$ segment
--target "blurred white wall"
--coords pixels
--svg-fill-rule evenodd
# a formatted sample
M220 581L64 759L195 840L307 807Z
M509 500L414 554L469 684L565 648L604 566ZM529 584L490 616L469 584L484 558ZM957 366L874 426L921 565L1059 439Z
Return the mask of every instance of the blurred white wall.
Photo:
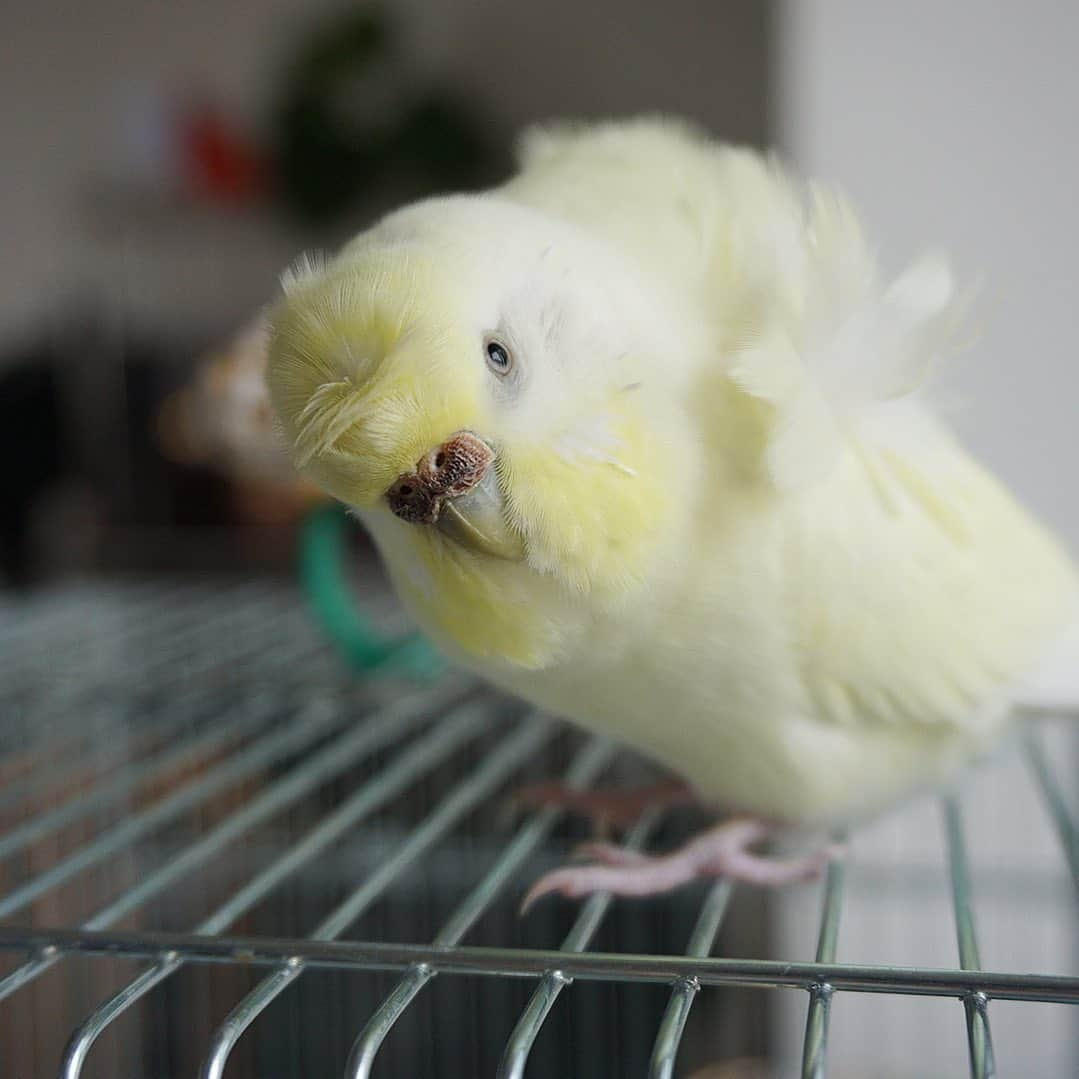
M1075 339L1079 241L1077 107L1079 103L1079 6L1073 4L911 0L902 4L868 4L854 0L785 0L777 21L775 118L782 147L798 168L844 188L862 210L887 267L895 271L929 245L948 248L963 279L982 283L976 310L979 337L944 378L943 397L958 404L951 418L974 449L1079 550L1079 351ZM983 965L998 970L1075 973L1077 906L1055 834L1016 755L998 769L979 774L966 800ZM858 835L853 850L851 881L839 942L839 961L953 966L957 956L937 806L927 799ZM955 1001L840 994L832 1004L833 1077L894 1079L966 1073L963 1011ZM990 1009L1001 1074L1064 1076L1079 1068L1079 1021L1065 1006L997 1004ZM803 900L780 899L779 953L791 958L813 958L816 930ZM1079 755L1074 722L1054 732L1054 762L1078 809L1075 763ZM806 1002L790 994L781 1023L788 1073L795 1074Z
M1079 112L1079 5L1043 0L1027 3L975 0L870 4L850 0L788 0L780 6L775 117L781 145L800 168L841 185L862 209L887 265L895 270L930 244L949 248L963 280L980 284L976 345L958 357L951 396L959 401L955 421L978 451L1079 547L1079 407L1079 345L1076 340L1076 303L1079 296L1079 140L1076 135Z

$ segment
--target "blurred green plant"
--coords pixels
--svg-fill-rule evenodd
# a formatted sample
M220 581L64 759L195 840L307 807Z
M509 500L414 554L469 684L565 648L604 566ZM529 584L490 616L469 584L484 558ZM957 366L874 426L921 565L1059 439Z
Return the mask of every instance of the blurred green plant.
M451 88L421 81L400 51L395 26L381 10L344 11L316 24L287 65L272 109L269 132L277 195L289 211L308 224L327 225L392 182L407 188L409 195L475 186L488 180L497 166L499 141L478 111Z

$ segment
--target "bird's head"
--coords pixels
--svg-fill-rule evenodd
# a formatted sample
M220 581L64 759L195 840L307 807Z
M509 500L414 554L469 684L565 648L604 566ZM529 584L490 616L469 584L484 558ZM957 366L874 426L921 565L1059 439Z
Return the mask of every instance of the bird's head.
M693 347L654 292L609 252L544 215L494 198L464 196L429 202L401 211L355 241L324 267L307 266L285 278L284 296L273 315L268 380L272 401L298 467L364 518L389 558L407 551L433 572L435 590L447 582L442 573L507 588L525 578L540 578L566 593L614 603L644 577L662 523L683 488L670 446L678 436L668 410L685 351Z

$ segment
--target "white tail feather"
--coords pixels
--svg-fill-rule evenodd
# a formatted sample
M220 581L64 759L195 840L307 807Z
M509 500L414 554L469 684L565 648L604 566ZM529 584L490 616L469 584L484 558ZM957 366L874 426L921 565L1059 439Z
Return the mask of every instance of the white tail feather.
M1016 705L1027 710L1069 713L1079 712L1079 618L1077 618L1060 637L1032 673L1022 684L1016 695Z

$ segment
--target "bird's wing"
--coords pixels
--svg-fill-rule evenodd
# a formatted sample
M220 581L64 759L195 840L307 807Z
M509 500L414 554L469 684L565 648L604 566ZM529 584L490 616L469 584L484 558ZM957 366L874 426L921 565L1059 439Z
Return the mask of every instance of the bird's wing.
M792 627L812 710L828 724L915 724L941 730L992 726L1022 676L1035 667L1079 606L1074 570L1053 539L945 434L919 399L921 388L952 339L963 308L947 263L939 254L923 257L891 283L883 282L854 212L842 198L819 189L801 190L773 160L749 151L715 146L686 127L647 119L633 123L537 130L525 138L521 174L503 192L596 232L679 289L696 294L715 329L719 378L733 379L762 415L764 477L792 506L787 553ZM727 414L715 417L715 427L730 425Z
M1079 621L1079 585L1073 563L1052 536L942 430L925 420L916 448L882 449L870 467L854 453L845 454L832 477L807 490L785 495L790 505L784 552L791 634L813 712L829 724L904 724L974 732L994 727L1025 681L1044 698L1055 684L1057 696L1079 701L1079 632L1067 643L1065 633ZM1046 668L1038 681L1030 678L1039 666Z
M841 198L815 190L804 202L781 173L757 161L756 196L733 224L730 245L741 268L723 279L754 315L732 353L727 372L763 413L763 477L790 506L786 556L793 632L814 714L833 724L909 723L943 729L993 727L1023 680L1039 667L1079 613L1075 567L1051 535L949 436L921 399L921 388L954 334L962 307L946 262L936 255L924 257L890 284L882 284L854 213Z
M912 401L952 338L961 309L950 269L941 255L926 255L887 286L880 283L876 265L854 212L841 197L815 189L805 200L779 171L758 165L760 195L750 213L737 220L731 236L738 258L737 288L721 282L718 291L738 294L741 307L756 314L730 352L729 373L746 392L764 404L768 414L768 441L764 458L771 479L781 489L796 489L825 478L849 448L870 456L906 421Z

